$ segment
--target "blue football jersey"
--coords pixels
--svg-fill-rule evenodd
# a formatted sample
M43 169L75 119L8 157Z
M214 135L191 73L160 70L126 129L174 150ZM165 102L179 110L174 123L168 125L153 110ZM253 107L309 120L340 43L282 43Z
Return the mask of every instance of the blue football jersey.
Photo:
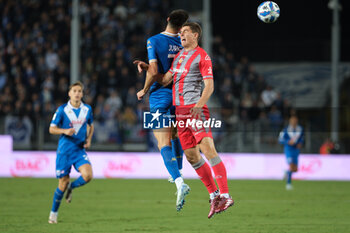
M298 147L297 149L297 144L304 144L304 129L299 124L298 126L294 128L290 126L285 127L280 133L279 138L279 143L283 145L284 145L284 150L287 156L289 156L298 155L300 151ZM293 145L289 145L288 143L292 138L294 142L294 144Z
M91 125L93 122L93 118L92 109L89 105L82 103L79 108L75 108L69 103L64 104L59 107L54 115L52 120L50 126L56 126L63 129L74 128L76 132L72 136L68 136L64 134L60 135L57 151L58 154L60 154L75 150L76 149L82 149L84 144L87 137L87 124Z
M172 63L175 56L182 48L180 38L178 34L172 34L167 32L163 32L149 38L147 41L147 45L148 57L149 62L156 61L158 65L158 72L164 74L170 69ZM150 87L150 93L154 92L154 91L165 87L156 82ZM171 89L171 85L168 87L166 87Z

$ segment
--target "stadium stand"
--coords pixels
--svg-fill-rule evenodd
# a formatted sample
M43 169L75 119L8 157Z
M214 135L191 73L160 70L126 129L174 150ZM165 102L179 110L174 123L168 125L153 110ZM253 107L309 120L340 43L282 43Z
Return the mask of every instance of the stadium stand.
M46 1L13 1L0 2L1 23L0 32L0 110L2 122L0 130L14 135L15 145L25 140L31 144L32 149L37 149L38 137L44 138L45 142L55 141L55 137L48 134L47 129L53 113L57 107L67 100L67 90L70 78L69 66L70 62L70 6L68 2L56 0ZM169 2L136 0L130 1L107 1L102 4L98 1L80 0L81 28L81 79L85 85L85 102L93 106L95 119L96 132L94 138L95 143L104 145L109 144L122 145L129 142L140 143L148 143L152 147L151 139L144 139L148 133L142 130L142 111L147 109L147 99L138 103L135 93L143 86L144 75L138 75L132 61L137 58L146 60L145 42L148 37L159 32L165 26L163 20L172 7ZM213 41L213 59L215 82L215 97L212 102L216 109L215 113L225 121L225 131L219 133L218 140L221 150L232 150L224 145L231 145L220 141L232 139L225 136L237 131L243 134L248 131L253 132L271 132L271 137L258 138L254 135L248 140L245 136L233 135L238 139L235 145L236 150L243 149L238 145L246 145L253 142L257 145L263 143L272 144L276 143L276 136L292 107L290 99L295 104L295 94L289 89L297 85L303 85L298 92L301 97L312 96L317 100L321 99L314 92L322 90L316 86L312 91L304 80L311 82L319 77L316 72L315 76L306 75L290 80L287 89L282 88L279 77L286 68L277 75L270 75L272 71L258 72L246 56L238 57L223 45L221 36L216 36Z

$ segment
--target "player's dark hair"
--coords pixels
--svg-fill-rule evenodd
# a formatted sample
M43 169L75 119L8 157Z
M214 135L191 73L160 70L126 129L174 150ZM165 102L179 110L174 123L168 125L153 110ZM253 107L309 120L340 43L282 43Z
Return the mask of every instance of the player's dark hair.
M68 91L69 91L75 86L79 86L83 89L81 90L84 90L84 86L82 82L78 81L70 85Z
M185 10L179 9L171 12L168 17L169 17L169 21L168 22L171 27L175 29L179 30L182 26L187 21L189 17L188 13Z
M202 31L201 27L198 23L194 22L188 22L184 24L183 27L188 26L191 30L192 32L197 33L198 33L198 41L199 41L202 35Z

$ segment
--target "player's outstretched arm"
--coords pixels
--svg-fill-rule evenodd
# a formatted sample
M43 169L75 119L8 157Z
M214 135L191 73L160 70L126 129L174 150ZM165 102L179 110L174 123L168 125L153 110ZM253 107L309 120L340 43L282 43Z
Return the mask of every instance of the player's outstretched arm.
M92 137L94 132L94 126L92 123L91 125L87 125L88 128L86 141L84 145L84 148L90 148L91 144Z
M75 132L75 129L74 128L62 129L64 128L59 128L56 126L50 126L49 131L50 135L51 134L57 135L64 134L68 136L72 136Z

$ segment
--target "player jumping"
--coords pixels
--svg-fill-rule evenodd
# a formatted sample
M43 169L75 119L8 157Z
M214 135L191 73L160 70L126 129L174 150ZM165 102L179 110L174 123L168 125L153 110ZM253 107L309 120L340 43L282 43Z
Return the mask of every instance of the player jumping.
M58 210L65 191L67 190L65 199L69 204L72 199L72 190L76 188L84 185L92 179L92 169L91 164L87 156L85 148L90 148L92 136L94 131L92 110L90 106L82 102L83 92L84 88L82 82L76 82L69 87L69 99L68 103L64 104L59 107L54 115L50 125L49 132L52 134L60 135L57 151L56 166L56 177L60 180L54 194L52 208L49 217L49 223L52 224L57 223ZM80 177L71 183L69 175L71 170L72 165L81 173Z
M150 112L154 114L161 114L164 116L174 115L175 111L172 105L172 94L171 85L164 87L155 81L159 73L162 74L166 73L169 69L175 55L181 48L181 42L178 33L182 26L188 20L188 13L183 10L173 10L167 19L167 25L165 31L149 38L147 41L147 46L149 65L146 76L145 87L136 94L140 101L146 93L150 91L149 101L150 105ZM165 127L161 129L153 130L154 135L158 142L158 147L161 153L165 165L171 177L169 180L175 182L177 189L177 194L176 207L179 212L184 204L184 199L190 190L189 186L185 184L181 175L183 151L178 137L175 136L174 130L170 127ZM139 72L142 72L141 62L137 60L133 63L138 65Z
M176 120L184 122L195 120L208 120L210 114L206 104L212 94L214 89L214 85L211 59L203 49L198 46L198 42L202 31L198 23L185 23L180 31L181 43L184 48L175 57L173 63L169 71L161 78L156 79L164 85L173 82L173 103L176 107ZM181 128L179 123L178 128L178 132L182 147L189 162L195 170L203 183L206 187L209 193L211 206L208 216L209 219L215 214L226 210L235 203L229 194L225 164L221 160L216 150L210 128L186 126L186 123ZM200 151L205 155L215 174L215 178L219 187L220 195L219 194L210 167L202 157ZM203 85L204 81L204 88L202 91Z

